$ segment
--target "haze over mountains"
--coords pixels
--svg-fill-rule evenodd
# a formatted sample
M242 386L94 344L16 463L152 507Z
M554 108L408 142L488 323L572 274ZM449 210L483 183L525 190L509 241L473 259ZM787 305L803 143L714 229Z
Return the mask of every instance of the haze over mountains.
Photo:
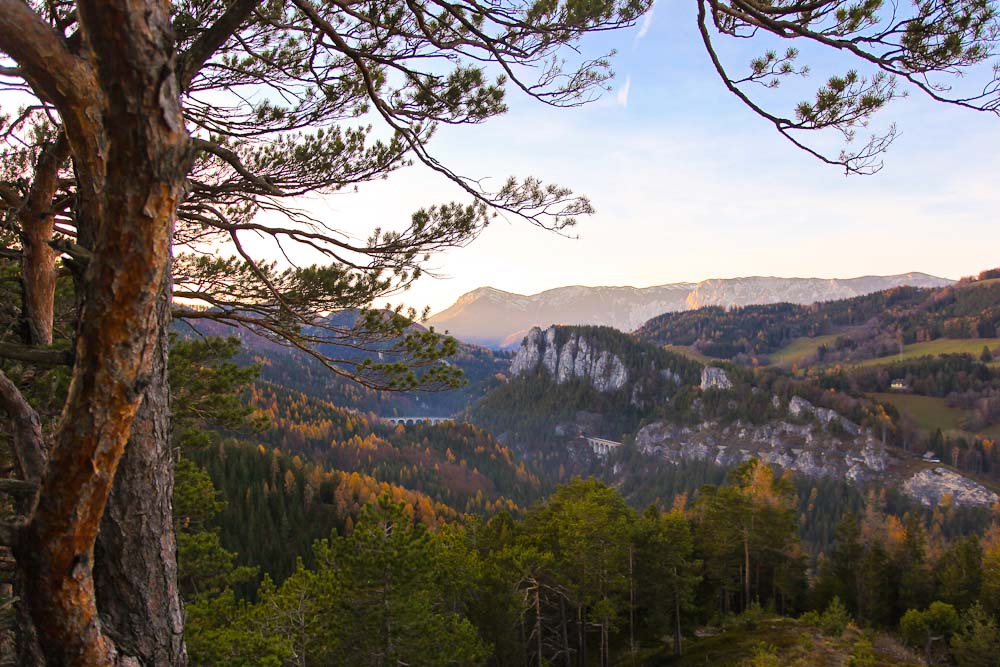
M707 280L697 283L676 283L644 288L571 286L552 289L533 295L514 294L490 287L482 287L461 296L452 306L430 317L426 323L465 341L496 348L506 348L518 345L525 334L534 326L546 327L552 324L607 325L626 332L634 330L651 318L661 314L715 305L729 307L786 302L803 304L855 297L898 286L937 287L949 285L955 281L917 272L887 276L868 276L846 279L753 277Z

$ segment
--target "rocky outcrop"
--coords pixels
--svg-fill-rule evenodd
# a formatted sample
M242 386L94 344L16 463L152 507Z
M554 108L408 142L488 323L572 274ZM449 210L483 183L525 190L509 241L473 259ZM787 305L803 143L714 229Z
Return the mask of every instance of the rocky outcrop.
M947 496L957 505L968 505L989 506L1000 501L1000 496L978 483L943 467L936 467L918 472L904 482L902 486L904 493L926 506L936 506Z
M853 436L858 436L862 430L858 425L831 409L814 406L811 402L798 396L794 396L789 402L788 411L790 416L798 418L814 417L822 424L826 426L836 424Z
M557 340L557 329L553 326L543 332L537 326L529 332L511 363L510 372L512 376L533 372L540 367L544 367L559 385L574 379L587 380L597 391L606 392L621 389L628 382L628 372L620 357L605 350L600 350L584 335L573 333L560 345Z
M889 457L882 445L869 434L847 440L837 438L816 424L798 424L782 421L757 426L739 421L724 427L708 421L694 427L682 427L659 421L646 426L636 435L636 447L644 453L674 462L681 460L704 460L731 467L753 458L812 477L827 476L861 482L878 477L889 468Z
M710 389L728 390L733 388L733 384L724 370L717 367L707 366L702 369L700 386L703 391Z
M530 330L522 342L521 346L511 362L510 369L511 376L514 376L531 372L537 368L542 356L542 350L545 349L543 342L543 335L540 329L536 327Z
M841 432L840 437L831 433L819 410L807 401L792 398L789 411L801 416L816 414L817 422L799 424L788 421L779 421L757 426L738 421L728 427L707 421L692 427L675 425L660 421L645 425L636 436L636 447L645 454L676 463L682 460L709 461L725 467L733 467L752 458L811 477L829 477L856 483L898 484L906 495L927 506L934 506L948 496L957 505L990 506L1000 501L1000 496L975 481L943 467L927 468L900 482L905 463L885 449L870 431L858 428L857 434ZM791 409L792 404L797 405L797 412ZM831 411L839 420L844 418Z

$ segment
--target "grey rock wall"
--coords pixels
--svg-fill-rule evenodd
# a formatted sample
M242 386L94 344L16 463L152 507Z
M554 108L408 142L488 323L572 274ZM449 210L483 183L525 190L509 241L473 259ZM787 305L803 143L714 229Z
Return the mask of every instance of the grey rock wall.
M587 337L574 333L561 346L557 344L556 330L554 326L544 331L537 327L530 330L512 361L510 371L512 376L533 372L542 365L560 385L574 379L586 380L599 391L606 392L618 390L625 386L629 378L627 369L619 357L605 350L598 349Z

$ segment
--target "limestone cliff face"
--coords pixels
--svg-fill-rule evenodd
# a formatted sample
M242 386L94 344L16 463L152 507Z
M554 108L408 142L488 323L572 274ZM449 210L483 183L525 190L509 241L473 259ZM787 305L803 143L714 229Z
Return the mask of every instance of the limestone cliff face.
M788 412L791 416L799 418L811 416L815 417L823 424L828 426L834 423L839 424L849 435L854 436L860 435L861 431L860 427L856 424L845 418L835 411L830 409L815 406L808 401L798 396L794 396L790 401L788 407Z
M969 505L990 506L1000 501L998 495L975 481L942 467L936 467L932 469L925 469L915 474L903 483L903 491L926 506L936 506L948 495L956 505Z
M844 438L834 436L817 423L800 424L779 421L757 426L739 421L726 426L708 422L693 426L677 426L660 420L647 425L638 432L635 443L639 451L674 462L681 460L707 460L723 466L734 466L752 458L812 477L826 476L856 482L880 479L891 464L890 455L868 431Z
M636 435L635 444L639 452L675 463L681 460L704 460L728 467L735 466L752 458L810 477L829 477L855 483L894 484L906 495L925 506L934 506L947 497L957 505L989 507L1000 500L1000 496L972 479L942 467L925 468L915 473L907 472L912 464L881 445L871 430L861 428L834 411L815 406L801 398L793 398L789 405L789 415L802 423L782 420L760 425L749 424L739 421L729 425L707 422L692 426L681 426L662 421L656 421L646 425ZM829 427L836 423L839 427L835 435Z
M598 391L607 392L621 389L629 381L628 372L620 357L605 350L600 350L584 335L573 333L560 345L557 339L556 326L543 331L538 326L530 330L511 363L510 374L514 376L533 372L541 366L561 385L575 378L587 381Z
M733 388L733 384L724 370L716 367L706 366L702 371L700 387L703 391L710 389L728 390Z

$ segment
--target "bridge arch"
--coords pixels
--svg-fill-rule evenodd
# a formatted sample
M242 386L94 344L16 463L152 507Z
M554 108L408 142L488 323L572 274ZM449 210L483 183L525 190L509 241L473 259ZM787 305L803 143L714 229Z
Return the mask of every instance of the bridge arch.
M454 417L428 416L385 416L378 419L389 424L415 425L421 423L432 424L437 424L448 421L454 421Z
M583 436L585 440L595 454L602 458L606 458L612 450L621 447L623 443L602 438Z

